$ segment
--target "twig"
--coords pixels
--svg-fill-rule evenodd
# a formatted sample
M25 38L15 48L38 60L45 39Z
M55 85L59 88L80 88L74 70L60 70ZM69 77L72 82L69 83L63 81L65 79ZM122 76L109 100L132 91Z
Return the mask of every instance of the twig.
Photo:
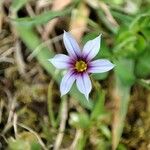
M11 54L12 54L13 50L14 52L14 47L12 47L7 50L1 53L0 51L0 53L1 57L5 57Z
M4 13L2 7L3 3L2 5L3 1L1 1L0 4L0 13L1 11L0 16L0 34L2 30L3 21L4 17Z
M14 59L12 58L4 57L0 57L0 62L6 62L14 64Z
M13 114L14 114L15 104L16 102L14 101L16 101L14 97L11 103L10 109L7 122L8 123L12 122Z
M8 123L12 122L13 115L16 104L16 99L14 98L12 98L12 96L9 90L5 89L4 90L7 95L8 99L8 107L9 111L8 109L9 113L8 117L7 122Z
M76 146L79 140L83 133L81 129L77 129L75 137L69 149L71 150L75 150L76 148Z
M54 150L59 150L61 145L64 134L65 126L66 126L66 122L68 114L67 115L68 112L67 107L68 107L66 98L64 98L62 103L61 116L60 115L61 120L60 125L59 132L56 138L56 140L54 146Z
M4 105L4 103L2 99L1 98L0 105L0 124L2 120L2 116Z
M43 142L37 133L30 128L25 125L21 123L17 123L17 125L27 130L35 135L38 140L40 145L41 145L44 150L48 150Z
M17 115L18 114L14 113L13 122L14 132L15 134L15 138L17 138Z
M11 93L8 91L10 90L4 89L5 93L6 92L8 99L8 107L9 111L8 109L9 112L7 122L2 132L3 135L11 128L13 124L12 123L12 122L14 111L16 104L16 99L14 98L12 98Z
M12 127L12 122L9 122L8 124L7 122L2 132L1 131L1 135L5 135L8 130Z
M16 43L16 44L15 48L16 46L15 51L15 58L18 68L19 71L21 75L25 76L25 70L26 66L24 61L23 58L21 50L20 43L18 40Z

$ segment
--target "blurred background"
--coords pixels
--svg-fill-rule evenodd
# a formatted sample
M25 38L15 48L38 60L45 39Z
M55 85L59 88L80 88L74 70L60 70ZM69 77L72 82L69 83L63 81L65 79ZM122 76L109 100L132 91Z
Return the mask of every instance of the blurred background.
M65 150L150 150L150 51L150 0L51 0L1 0L0 3L0 150ZM101 49L100 53L95 57L100 58L107 58L117 66L111 72L91 75L93 87L89 102L78 91L74 85L69 94L61 98L59 90L59 84L65 72L57 70L46 60L53 57L57 53L66 53L63 43L62 38L64 30L71 32L79 43L81 47L89 40L94 38L102 33Z

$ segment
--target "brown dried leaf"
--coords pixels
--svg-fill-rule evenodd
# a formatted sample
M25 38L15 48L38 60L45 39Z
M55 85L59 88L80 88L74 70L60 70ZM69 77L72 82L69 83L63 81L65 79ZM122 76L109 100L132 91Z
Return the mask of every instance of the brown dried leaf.
M81 41L80 40L84 33L86 29L87 24L87 20L89 16L89 10L86 5L85 3L81 3L77 9L73 11L72 18L70 23L70 27L69 31L70 29L72 33L77 40L77 41ZM75 32L73 31L74 29L75 31Z

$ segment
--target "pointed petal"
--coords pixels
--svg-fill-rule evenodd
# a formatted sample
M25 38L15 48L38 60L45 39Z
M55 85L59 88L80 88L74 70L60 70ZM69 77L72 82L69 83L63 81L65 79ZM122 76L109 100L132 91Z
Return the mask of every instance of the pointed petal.
M76 56L80 56L81 52L80 48L78 44L71 34L65 31L64 32L63 39L65 47L66 47L66 49L71 57L76 58L78 57Z
M84 94L87 100L89 99L89 93L90 93L92 88L91 81L88 74L86 73L81 74L83 75L78 75L77 77L76 84L79 91Z
M68 71L64 76L62 79L60 86L60 88L61 96L62 96L68 93L70 90L76 78L76 77L73 71Z
M55 57L51 59L48 60L57 68L60 69L64 69L69 68L70 64L69 61L70 63L71 59L69 56L62 54L59 54L55 55Z
M105 59L100 59L90 62L88 72L91 73L101 73L106 72L112 69L115 65L110 62L109 60Z
M88 59L86 60L90 60L94 58L98 53L100 48L101 38L101 33L99 36L94 39L89 41L85 44L83 48L83 52L82 52L84 57Z

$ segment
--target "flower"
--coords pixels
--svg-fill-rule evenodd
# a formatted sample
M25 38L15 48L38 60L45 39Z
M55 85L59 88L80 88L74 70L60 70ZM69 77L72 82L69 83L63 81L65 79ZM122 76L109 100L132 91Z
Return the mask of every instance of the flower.
M61 96L67 94L70 90L72 86L75 81L78 89L82 94L84 94L87 100L89 99L89 93L91 92L92 86L89 74L94 73L101 73L106 72L112 69L115 66L109 60L105 59L91 60L98 54L100 47L101 35L100 35L94 39L87 42L84 46L82 52L78 44L71 34L65 31L64 32L63 39L65 47L69 55L69 56L62 54L58 54L53 58L48 60L57 68L60 69L67 69L68 71L64 76L61 81L60 88Z

